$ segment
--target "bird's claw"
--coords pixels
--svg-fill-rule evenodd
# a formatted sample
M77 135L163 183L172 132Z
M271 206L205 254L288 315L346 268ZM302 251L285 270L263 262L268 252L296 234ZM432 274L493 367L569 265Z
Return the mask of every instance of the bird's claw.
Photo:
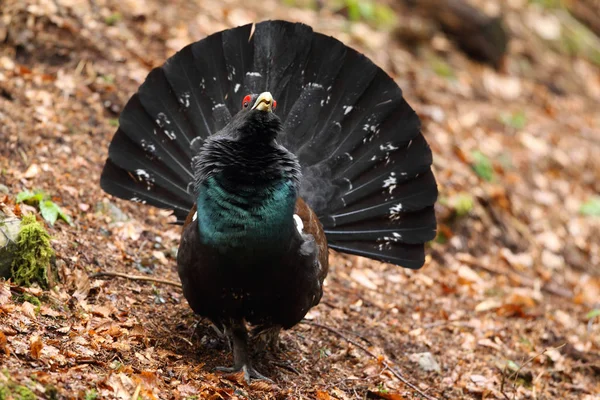
M227 373L237 373L241 371L243 372L246 383L250 384L252 379L258 380L262 380L266 381L270 383L274 383L272 380L264 376L251 366L247 365L244 365L240 367L216 367L216 370Z

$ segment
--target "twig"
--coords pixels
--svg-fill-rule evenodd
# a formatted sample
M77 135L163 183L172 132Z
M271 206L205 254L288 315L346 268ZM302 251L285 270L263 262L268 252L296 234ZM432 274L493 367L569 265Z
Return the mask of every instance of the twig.
M374 359L380 361L380 358L361 344L347 337L337 330L333 328L314 322L307 320L302 320L301 323L312 326L320 328L328 331L334 334L349 343L360 349ZM412 389L424 398L428 400L438 400L426 394L413 384L411 383L399 372L384 360L381 360L381 362L385 368L389 369L396 378Z
M566 342L561 345L556 347L546 348L541 352L531 357L521 364L518 369L514 372L513 377L514 375L513 384L513 391L515 391L514 395L516 396L516 382L520 372L526 365L530 363L536 358L543 355L549 350L557 350L565 346L567 344ZM507 363L503 370L500 391L506 399L509 399L504 390L504 386L506 379L505 371L506 373ZM513 399L515 398L513 395Z
M99 272L91 275L90 277L93 278L104 276L119 277L131 280L142 281L146 281L164 284L181 288L181 284L177 282L173 281L155 278L145 276L133 275L129 275L124 273L105 271L103 272Z
M282 362L270 361L271 364L281 368L292 372L297 375L301 375L301 374L297 369L292 366Z

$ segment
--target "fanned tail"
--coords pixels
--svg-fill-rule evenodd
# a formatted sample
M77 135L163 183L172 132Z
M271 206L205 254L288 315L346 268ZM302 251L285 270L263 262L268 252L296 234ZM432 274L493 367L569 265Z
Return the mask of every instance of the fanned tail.
M112 141L101 181L104 190L119 197L173 210L181 223L193 204L191 159L204 139L224 127L239 109L244 94L271 91L278 104L277 112L284 124L284 135L278 140L298 157L303 169L303 178L300 195L316 212L323 224L331 248L417 269L424 263L423 243L434 238L436 225L433 207L437 197L436 183L430 167L432 160L431 152L421 133L419 118L402 97L402 92L391 78L364 56L333 38L315 33L306 25L281 21L268 21L219 32L186 47L150 73L145 82L127 104L120 118L120 127Z

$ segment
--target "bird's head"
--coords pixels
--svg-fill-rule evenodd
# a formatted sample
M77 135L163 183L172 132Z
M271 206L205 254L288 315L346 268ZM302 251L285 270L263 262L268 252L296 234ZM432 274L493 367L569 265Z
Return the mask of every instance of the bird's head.
M282 129L281 119L274 112L277 104L270 92L264 92L259 94L249 94L244 97L242 101L241 110L238 112L230 123L231 131L241 139L249 139L258 141L274 139Z

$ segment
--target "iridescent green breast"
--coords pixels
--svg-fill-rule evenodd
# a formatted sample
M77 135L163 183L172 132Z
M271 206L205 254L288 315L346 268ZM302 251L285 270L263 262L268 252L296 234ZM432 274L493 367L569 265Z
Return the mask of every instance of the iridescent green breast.
M286 243L294 229L293 215L296 199L296 187L292 181L284 178L261 184L232 184L218 174L207 179L200 187L197 202L197 220L202 242L224 251L243 248L273 248Z

